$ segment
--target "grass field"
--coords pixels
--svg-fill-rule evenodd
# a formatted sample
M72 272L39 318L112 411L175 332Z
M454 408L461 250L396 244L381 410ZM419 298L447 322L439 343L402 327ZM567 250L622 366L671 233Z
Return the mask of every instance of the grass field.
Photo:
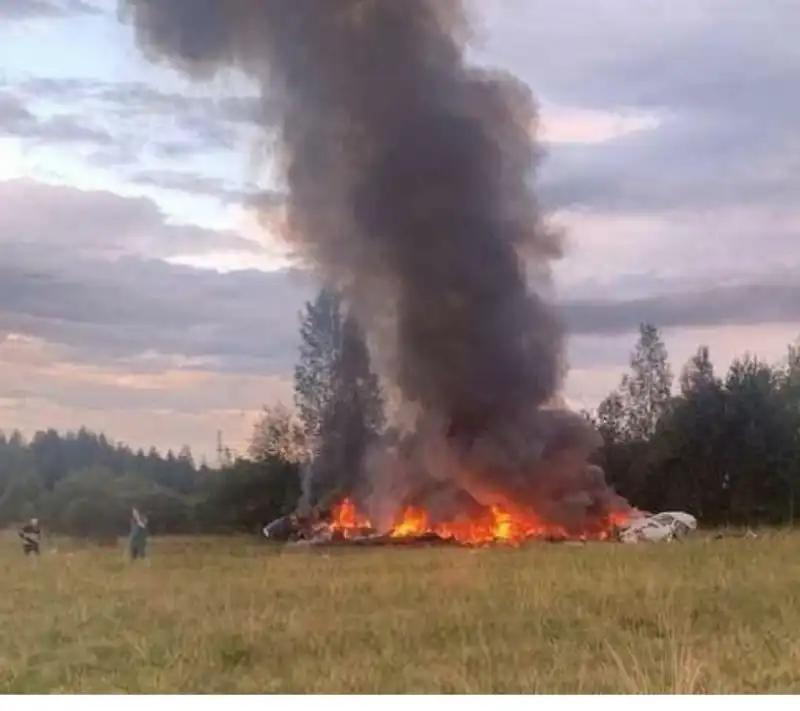
M213 693L392 692L621 692L800 692L800 534L774 533L755 540L695 540L669 545L592 544L581 547L541 544L521 549L280 550L253 539L154 539L146 564L130 564L120 549L82 548L48 541L39 560L24 559L13 534L0 534L0 692L209 692Z

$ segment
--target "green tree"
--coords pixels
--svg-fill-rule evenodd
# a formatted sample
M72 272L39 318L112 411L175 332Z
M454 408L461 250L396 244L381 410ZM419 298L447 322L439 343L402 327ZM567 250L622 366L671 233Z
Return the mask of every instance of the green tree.
M620 388L624 401L626 416L625 433L632 440L648 440L654 436L660 419L669 409L672 397L671 393L673 377L669 363L667 350L658 330L653 324L643 323L640 327L639 338L630 360L631 372L623 377Z
M109 541L124 533L127 523L126 514L127 508L123 492L110 471L101 467L90 469L78 470L60 478L56 485L42 499L40 503L43 521L49 530L79 538L83 538L101 542Z
M699 347L696 353L684 367L682 371L680 380L681 392L684 397L690 397L691 395L701 391L705 388L713 385L717 382L715 377L713 363L711 362L709 348L704 345Z
M243 530L254 532L273 520L294 510L301 493L300 473L298 464L272 455L267 455L257 461L240 458L235 460L232 465L211 480L208 496L198 508L198 517L202 520L205 529L224 531Z
M720 507L726 480L725 465L718 455L725 435L725 417L727 398L722 382L715 376L708 348L702 345L684 368L681 377L681 396L673 401L673 406L661 423L657 435L651 443L651 455L649 459L649 475L646 487L648 500L659 507L688 509L705 521L711 521L721 516Z
M254 425L248 449L249 457L255 461L262 461L276 457L292 462L300 463L306 461L309 457L307 437L301 420L290 410L281 404L270 407L264 407L260 417Z
M149 456L111 441L106 437L82 428L76 432L61 433L51 430L36 433L28 443L17 431L8 437L0 433L0 525L13 525L33 515L40 516L45 527L76 535L86 536L94 532L102 537L103 522L111 517L122 530L128 527L128 506L134 501L151 514L151 522L162 531L186 531L193 527L193 502L203 498L203 487L207 486L208 473L198 469L188 448L183 448L178 456L164 457L153 449ZM83 516L91 507L96 513L90 516Z
M295 371L295 402L303 420L312 460L307 470L305 493L309 503L346 491L350 494L356 485L367 448L384 429L384 402L379 380L372 369L369 352L363 332L352 312L344 313L342 301L328 289L322 289L312 303L307 304L301 323L301 344L299 358Z
M597 410L595 423L605 442L610 445L621 442L625 439L627 430L625 403L623 397L620 392L612 392L602 401Z
M307 302L301 317L299 357L294 370L294 382L295 404L301 416L311 451L318 449L324 419L335 397L334 392L337 364L341 354L342 332L341 299L331 290L323 287L312 302Z
M787 460L783 469L788 493L787 504L787 515L790 522L795 519L797 512L797 502L800 491L800 341L790 345L787 352L787 362L780 381L780 392L790 424L792 444L787 456Z
M335 395L323 419L320 448L313 466L314 481L321 485L320 497L355 493L358 488L362 466L369 446L382 432L385 426L383 398L379 380L371 369L369 353L361 329L353 316L349 313L343 321L341 351L336 363L332 390Z
M792 444L792 422L780 392L780 377L777 371L757 358L746 355L732 363L725 379L725 387L727 398L725 413L725 442L718 448L727 468L723 503L732 521L750 523L757 519L775 518L787 492L784 474Z

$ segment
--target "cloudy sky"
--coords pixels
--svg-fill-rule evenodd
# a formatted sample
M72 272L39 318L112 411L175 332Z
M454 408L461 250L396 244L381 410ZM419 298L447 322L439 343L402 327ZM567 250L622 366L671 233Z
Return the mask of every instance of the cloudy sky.
M90 426L138 446L178 447L187 442L197 453L213 454L217 429L234 448L241 448L260 405L291 398L289 378L296 348L297 312L313 286L301 273L290 270L274 234L259 227L246 208L248 194L275 180L253 121L254 103L246 84L226 76L207 86L190 85L168 69L148 64L134 47L131 30L118 22L113 0L0 0L0 429ZM481 21L474 61L505 67L530 82L540 101L547 158L539 182L543 201L568 234L569 253L556 267L558 287L571 324L567 397L578 406L595 406L623 372L639 321L652 320L662 327L677 368L703 342L721 367L745 349L777 362L800 331L800 93L799 3L787 0L472 0Z

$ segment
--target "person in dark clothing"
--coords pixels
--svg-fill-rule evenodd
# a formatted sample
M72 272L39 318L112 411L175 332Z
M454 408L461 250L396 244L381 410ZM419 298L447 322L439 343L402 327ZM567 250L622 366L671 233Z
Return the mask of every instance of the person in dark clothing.
M39 555L40 551L40 547L41 531L39 525L38 519L32 518L30 521L22 526L19 531L19 536L22 541L23 551L26 556L32 554Z
M148 534L147 527L147 518L134 508L132 511L131 530L129 540L129 550L131 559L134 560L145 557Z

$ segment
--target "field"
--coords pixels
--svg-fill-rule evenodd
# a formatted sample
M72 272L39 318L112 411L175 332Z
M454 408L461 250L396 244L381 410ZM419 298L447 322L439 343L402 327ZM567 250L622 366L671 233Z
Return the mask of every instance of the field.
M12 533L0 534L0 692L198 692L202 693L403 692L584 692L800 692L800 534L775 532L753 540L703 538L672 545L532 545L523 549L281 550L254 539L153 539L146 563L129 564L122 549L81 547L65 542L46 542L40 560L25 559Z

